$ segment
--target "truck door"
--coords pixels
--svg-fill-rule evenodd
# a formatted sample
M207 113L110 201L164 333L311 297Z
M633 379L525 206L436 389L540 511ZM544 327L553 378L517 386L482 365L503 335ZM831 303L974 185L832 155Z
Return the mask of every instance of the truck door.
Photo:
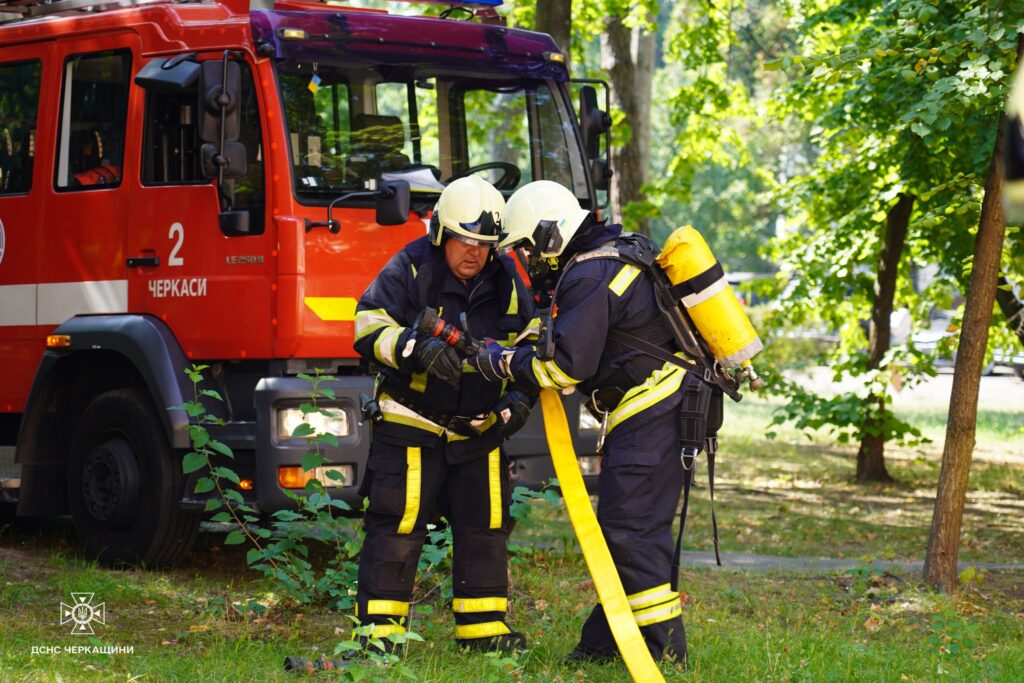
M78 314L122 313L128 310L127 286L123 240L127 219L128 198L132 191L137 144L127 128L128 112L137 106L129 85L138 47L134 36L117 34L58 42L55 55L60 66L60 90L53 172L43 193L48 195L36 239L43 245L39 252L37 306L38 325L55 326Z
M145 106L137 120L141 149L139 186L130 199L131 227L126 236L127 256L130 260L129 295L133 310L157 315L169 325L190 358L243 358L269 357L272 320L271 276L274 271L274 234L266 215L261 96L254 84L251 65L240 61L242 89L240 141L246 146L246 176L227 181L223 188L204 174L198 129L202 112L198 81L178 89L149 85L137 88ZM232 209L249 211L249 231L243 234L224 234L217 217L229 200ZM223 53L212 53L199 56L219 60ZM160 57L160 63L175 59Z
M43 346L36 326L37 254L45 227L41 213L48 178L44 175L47 164L35 162L39 155L49 155L51 131L40 134L40 122L48 119L39 111L44 65L50 66L50 45L5 46L0 64L0 359L0 413L17 413L22 411Z

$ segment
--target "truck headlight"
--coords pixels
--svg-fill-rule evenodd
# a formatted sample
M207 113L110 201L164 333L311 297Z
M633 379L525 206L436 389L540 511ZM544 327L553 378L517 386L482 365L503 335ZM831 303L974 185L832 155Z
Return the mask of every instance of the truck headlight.
M278 440L287 440L293 438L292 434L298 426L307 422L316 434L330 433L338 437L344 437L352 435L348 413L343 407L323 406L332 414L312 413L304 415L298 407L282 408L277 410Z

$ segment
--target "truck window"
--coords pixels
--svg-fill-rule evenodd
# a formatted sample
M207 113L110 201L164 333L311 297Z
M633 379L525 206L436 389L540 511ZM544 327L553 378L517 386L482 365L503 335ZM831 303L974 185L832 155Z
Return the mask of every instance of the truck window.
M526 108L526 92L521 90L507 92L479 90L470 90L463 93L463 106L465 110L467 154L466 168L498 160L510 162L522 170L522 183L530 182L532 178L529 126ZM484 177L492 183L500 179L500 171L493 170L484 173Z
M56 185L58 189L92 189L119 185L121 181L130 73L131 54L129 50L112 51L71 56L65 63L61 110L61 127L58 139Z
M34 161L36 124L38 107L41 67L41 61L0 65L0 194L26 193L30 191Z
M386 117L391 117L392 121L401 126L404 136L401 152L412 164L440 168L438 130L438 120L435 91L436 84L434 79L420 79L411 86L407 83L386 82L377 84L375 91L377 114ZM414 100L410 100L410 89L413 94Z
M344 81L334 80L311 87L311 73L290 74L282 79L283 102L289 126L289 139L292 164L298 186L312 190L325 186L345 184L345 166L349 151L350 123L349 88Z
M275 65L290 138L294 192L303 203L325 203L346 192L365 189L369 182L387 177L408 179L413 193L436 194L452 179L471 172L481 174L507 195L530 180L549 179L573 189L584 200L587 192L586 178L572 164L572 151L577 145L569 110L559 103L558 84L510 75L489 74L486 79L438 65L396 66L371 65L323 59L315 63L280 60Z
M175 92L146 90L146 109L141 170L141 179L144 185L167 185L208 184L213 181L203 176L197 123L198 86ZM234 181L234 208L250 211L250 234L262 234L264 223L265 191L264 185L261 124L257 97L250 67L246 62L240 62L242 90L240 117L241 142L245 145L247 153L247 171L245 176Z

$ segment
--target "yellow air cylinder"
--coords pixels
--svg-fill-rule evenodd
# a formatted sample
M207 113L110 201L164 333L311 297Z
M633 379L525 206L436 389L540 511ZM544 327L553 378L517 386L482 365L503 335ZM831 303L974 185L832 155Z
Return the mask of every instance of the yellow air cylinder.
M718 362L727 369L745 364L762 349L763 345L739 301L727 281L724 273L701 234L691 226L683 226L670 235L657 259L674 286L686 283L686 292L680 301Z

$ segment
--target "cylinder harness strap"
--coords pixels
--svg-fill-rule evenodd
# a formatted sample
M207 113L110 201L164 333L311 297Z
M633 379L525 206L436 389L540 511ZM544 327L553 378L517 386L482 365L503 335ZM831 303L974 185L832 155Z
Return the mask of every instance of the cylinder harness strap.
M546 389L539 392L547 439L557 477L568 512L612 633L625 663L634 681L641 683L663 683L664 679L656 665L640 632L594 512L580 472L560 395L554 390Z

